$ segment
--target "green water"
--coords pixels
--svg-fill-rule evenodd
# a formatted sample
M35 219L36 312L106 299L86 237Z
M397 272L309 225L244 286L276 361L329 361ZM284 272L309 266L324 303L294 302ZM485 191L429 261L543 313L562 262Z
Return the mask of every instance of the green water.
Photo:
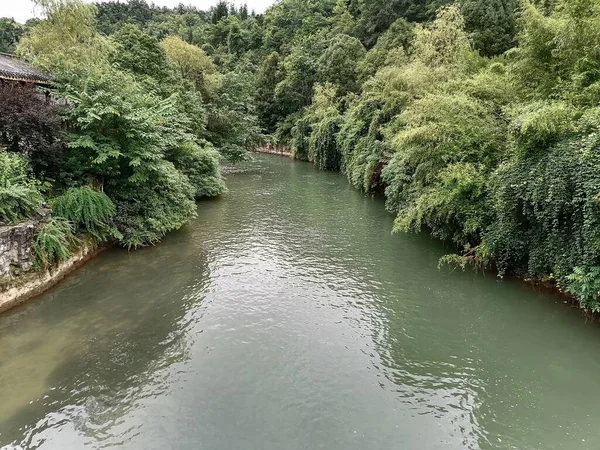
M274 156L261 156L228 177L229 193L220 199L200 203L198 219L157 246L132 253L117 249L106 252L42 297L0 317L0 448L7 449L335 449L600 449L600 326L586 321L559 298L516 282L499 281L493 274L437 270L437 259L448 250L427 236L391 235L392 218L384 211L382 200L365 197L351 188L341 175L315 171L310 165Z

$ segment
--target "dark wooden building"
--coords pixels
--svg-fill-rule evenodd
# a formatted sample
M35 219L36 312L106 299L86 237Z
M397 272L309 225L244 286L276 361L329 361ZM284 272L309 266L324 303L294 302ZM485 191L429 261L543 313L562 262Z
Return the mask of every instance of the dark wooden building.
M16 57L16 56L4 53L0 53L0 80L3 82L15 82L30 83L46 87L50 85L51 78L42 72L34 68L27 62Z
M19 83L25 85L32 85L41 88L39 94L47 103L51 101L50 91L47 89L52 85L51 77L41 71L36 69L29 63L13 55L0 52L0 85L7 83Z

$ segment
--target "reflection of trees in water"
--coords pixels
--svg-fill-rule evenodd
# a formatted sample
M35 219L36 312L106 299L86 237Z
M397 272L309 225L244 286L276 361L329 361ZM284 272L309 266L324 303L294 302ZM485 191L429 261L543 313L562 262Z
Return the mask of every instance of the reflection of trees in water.
M532 375L537 367L545 367L547 354L537 354L528 338L539 339L547 343L553 341L553 336L547 335L543 327L528 330L536 314L545 313L548 320L556 314L547 300L538 298L524 286L507 282L500 284L472 273L460 272L427 275L430 279L422 284L428 289L408 289L403 292L387 292L381 310L382 326L373 337L387 382L385 387L396 390L399 400L414 410L416 414L427 414L451 424L450 430L456 437L464 437L463 447L468 448L491 448L501 441L508 448L527 448L527 442L534 442L531 431L537 427L548 427L549 416L540 415L541 406L538 383ZM557 353L556 360L564 359L566 355ZM564 319L564 311L559 311L560 317Z
M40 336L31 344L43 346L46 332L58 329L68 330L73 342L45 378L46 391L44 396L31 404L24 403L3 425L0 443L19 442L29 448L36 448L37 434L66 419L87 439L102 441L110 438L111 428L120 426L120 420L146 397L161 395L169 386L169 379L173 374L172 366L189 359L190 336L186 333L202 314L201 300L209 279L209 269L200 241L192 239L190 232L182 231L171 236L160 246L129 253L122 250L111 250L89 264L82 273L70 278L61 286L33 304L29 317L26 310L19 311L19 318L12 323L9 331L18 336L20 327L28 327L28 321L33 320ZM25 361L22 368L24 377L34 376L33 371L43 372L44 367L30 367L31 362Z

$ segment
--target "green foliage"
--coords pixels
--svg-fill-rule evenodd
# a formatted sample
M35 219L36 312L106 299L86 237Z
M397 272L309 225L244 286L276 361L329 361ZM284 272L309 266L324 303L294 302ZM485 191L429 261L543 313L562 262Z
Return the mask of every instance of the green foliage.
M585 310L596 313L600 312L600 267L594 266L589 268L575 267L572 274L567 277L567 292L575 296L579 301L581 305Z
M344 169L347 176L352 185L365 192L371 192L379 187L381 181L379 178L381 170L383 166L382 160L384 159L384 146L382 141L376 140L371 136L366 136L358 139L354 147L351 156L346 153L343 157L346 163Z
M87 90L70 89L64 92L73 104L67 117L73 131L69 146L72 150L69 162L72 172L80 179L92 176L96 180L103 180L105 193L117 204L117 226L123 237L123 243L128 246L138 246L156 242L168 231L179 228L195 215L195 208L192 201L194 194L188 178L166 161L168 151L191 139L186 132L186 119L177 112L175 96L163 100L152 94L143 92L133 81L120 72L112 72L97 80L89 79Z
M0 52L7 53L13 53L15 49L17 43L24 33L24 27L11 18L0 18Z
M17 47L17 53L35 62L37 66L50 71L67 70L74 72L104 70L108 63L107 57L113 50L108 40L97 33L95 26L95 18L96 8L92 5L85 4L82 0L36 0L36 4L42 7L47 19L34 26L28 34L22 38Z
M100 2L95 5L98 10L97 18L98 28L103 34L108 35L116 32L125 22L141 26L146 25L152 18L155 12L151 6L144 0L132 0L128 2L117 2L113 1L107 2Z
M275 94L277 86L283 79L283 74L280 55L276 52L273 52L264 58L256 76L256 88L255 101L259 120L267 132L274 132L278 122L284 118L282 110L282 105L275 101Z
M517 10L519 6L519 0L462 0L460 3L460 10L465 19L466 29L469 31L474 43L475 48L484 56L492 56L501 54L513 47L516 43L517 25Z
M217 69L209 56L201 49L185 42L181 39L175 36L171 36L163 40L161 44L170 62L175 65L181 77L194 83L195 87L200 91L205 98L210 98L215 96L218 80Z
M418 25L416 30L413 51L415 58L427 65L434 67L445 66L446 70L453 68L457 70L468 70L475 56L465 29L464 19L456 6L448 6L439 10L436 20L430 25L426 26Z
M375 45L366 55L364 59L360 62L358 67L359 75L359 80L363 82L374 75L380 69L385 66L400 65L407 62L407 54L410 50L414 36L414 26L401 18L396 20L382 36L380 36Z
M518 37L519 45L514 52L515 63L513 69L515 75L521 83L532 89L532 94L539 98L554 94L579 97L582 89L593 93L598 91L600 56L597 51L597 43L600 36L600 4L594 0L583 0L571 1L563 0L558 2L551 15L527 1L524 2L520 19L521 31ZM598 97L594 95L593 100L597 102Z
M105 194L87 186L76 188L70 188L62 195L53 199L50 204L55 217L64 219L73 224L73 228L76 233L90 233L97 241L103 241L113 238L119 238L120 236L114 225L114 218L116 211L115 205Z
M336 141L336 134L339 129L341 118L336 111L330 110L317 122L313 124L313 128L309 141L309 147L308 156L310 161L314 162L315 166L323 170L339 170L341 163L341 156L338 149Z
M54 265L64 261L72 255L72 249L78 242L75 236L72 224L66 220L54 217L51 221L42 225L36 237L32 250L35 260L34 264L37 270L46 270L50 268Z
M513 111L514 116L511 126L516 137L520 148L532 151L549 146L559 141L568 137L576 131L575 119L577 112L570 104L558 101L537 101L521 106L516 107Z
M29 164L27 160L24 156L7 152L0 147L0 224L10 224L29 217L41 206L42 198L39 187L39 183L33 178Z
M297 159L306 159L312 162L319 168L323 170L340 170L342 162L341 154L337 144L337 135L341 125L342 117L339 112L336 97L336 88L330 84L317 85L313 103L304 113L302 119L298 121L292 129L292 139L291 143L292 153Z
M164 81L168 75L167 56L164 49L160 45L156 38L144 32L140 27L130 24L125 24L118 32L111 36L112 40L115 45L115 50L111 56L112 62L116 63L121 69L132 73L140 77L150 77L155 79L159 82Z
M425 22L430 20L435 16L435 12L442 6L451 2L448 0L357 0L359 17L358 22L357 31L363 41L368 48L372 47L378 39L397 19L402 18L411 22Z
M356 27L356 21L350 12L347 4L346 0L337 0L337 1L333 9L333 19L334 33L339 34L344 34L346 35L351 34Z
M115 218L115 223L122 236L120 240L121 244L127 247L132 248L155 244L163 238L168 232L179 229L196 216L196 206L193 200L195 195L195 189L188 178L174 167L172 163L164 161L158 164L151 178L146 178L134 181L130 181L120 186L111 196L116 205L117 211Z
M600 142L597 132L589 135L559 143L541 152L531 153L513 159L499 167L493 179L492 189L496 218L484 235L483 244L493 256L501 273L521 269L531 276L542 277L551 273L560 281L571 272L574 266L593 266L599 256L600 228L600 214L598 194L600 190Z
M289 55L284 59L283 64L284 78L277 85L275 89L274 101L281 106L283 115L286 116L298 112L311 103L314 92L314 85L317 81L317 62L321 53L325 45L324 41L318 37L313 36L299 40L293 47Z
M251 74L243 70L239 69L222 75L214 101L207 105L208 113L206 132L206 139L220 152L223 157L232 162L238 162L245 159L249 149L254 149L260 141L261 137L253 101L254 95L254 88Z
M225 189L219 169L220 153L231 160L243 160L248 149L254 147L260 138L252 101L254 92L251 74L247 68L237 67L222 74L203 50L182 40L182 34L191 39L209 34L200 29L197 34L180 29L162 43L146 29L161 33L176 26L205 26L207 17L192 8L179 7L185 23L163 10L143 4L101 5L100 28L112 36L101 36L95 27L96 8L76 0L40 0L48 18L35 27L29 36L21 41L19 50L39 66L53 71L56 83L55 95L67 101L62 116L68 133L58 182L67 192L53 202L58 213L72 221L76 232L88 232L100 239L115 237L125 246L134 247L155 243L169 231L180 228L197 213L194 198L217 195ZM229 45L239 53L256 42L250 33L250 43L235 41L233 30L237 18L229 15ZM97 187L103 194L90 188L72 187L84 185ZM257 19L246 16L250 28Z
M188 177L195 190L195 197L198 199L204 197L214 197L222 194L225 190L225 185L220 170L220 163L221 157L219 153L207 145L203 147L190 142L186 142L173 150L170 159L178 170L179 170Z
M318 77L321 82L329 82L337 85L338 95L342 96L349 92L355 92L359 90L357 69L360 62L366 53L364 48L359 40L350 36L341 34L334 37L317 62Z
M307 161L309 160L309 140L311 133L311 120L310 116L306 115L293 122L295 122L291 130L291 156L296 159Z
M111 179L138 181L150 179L164 154L165 150L189 138L186 133L186 119L178 114L175 95L164 100L154 94L145 92L128 74L114 70L110 70L98 77L90 76L86 81L86 89L82 90L76 81L72 84L64 83L61 87L61 95L71 103L72 107L65 112L66 121L71 131L68 147L73 150L69 156L69 169L80 179L92 175L97 179L108 178L106 184L112 187Z
M313 2L307 2L303 0L285 0L276 3L266 13L264 19L265 36L264 43L265 50L269 52L276 51L283 53L289 53L294 41L299 42L309 37L314 36L330 26L332 21L333 10L337 2L336 0L321 0Z

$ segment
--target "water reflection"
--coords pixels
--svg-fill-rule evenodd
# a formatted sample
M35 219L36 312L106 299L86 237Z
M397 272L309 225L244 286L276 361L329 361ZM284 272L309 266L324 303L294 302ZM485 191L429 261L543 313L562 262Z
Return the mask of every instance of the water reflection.
M189 234L181 233L169 238L169 245L132 253L117 249L103 254L77 274L39 300L26 305L3 317L0 329L0 396L3 400L0 404L0 442L11 442L24 448L39 448L55 430L67 425L87 442L102 442L106 445L117 445L136 433L142 423L122 425L119 420L146 398L161 395L180 374L178 365L189 358L190 337L187 332L194 317L202 317L202 293L209 278L207 262L199 242L191 240ZM195 252L194 262L182 260L182 249Z

